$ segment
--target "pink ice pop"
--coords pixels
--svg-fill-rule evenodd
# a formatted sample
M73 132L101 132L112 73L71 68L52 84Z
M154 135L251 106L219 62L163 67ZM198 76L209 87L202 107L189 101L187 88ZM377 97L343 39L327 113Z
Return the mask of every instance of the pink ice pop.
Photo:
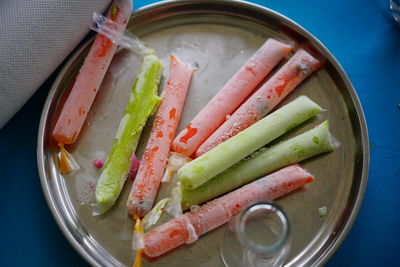
M130 214L142 217L152 208L168 158L170 147L176 131L192 76L193 69L181 62L173 56L170 56L170 60L169 75L164 88L162 95L163 100L157 112L146 148L127 203L128 211Z
M55 140L61 144L70 144L75 142L78 136L102 81L115 52L117 44L113 43L109 38L101 34L97 34L89 52L80 70L73 87L64 105L52 134ZM107 12L106 17L117 23L109 26L122 33L125 29L132 11L132 0L115 0ZM117 25L120 27L113 27Z
M196 158L210 150L219 144L234 136L255 123L268 113L280 102L298 85L308 76L323 65L323 62L315 58L303 49L299 49L293 56L284 66L280 69L259 89L231 115L229 119L224 122L196 151Z
M293 191L314 180L314 177L307 171L298 165L291 165L242 187L210 202L190 212L184 214L164 224L157 227L145 234L145 254L150 257L156 257L161 255L172 249L177 247L185 243L191 243L196 241L199 236L227 222L234 216L240 212L241 208L256 200L268 199L272 200L285 195Z
M234 111L262 81L273 68L285 55L291 51L291 46L273 39L268 39L264 44L245 64L223 87L196 116L174 140L172 147L173 151L189 156L193 154L201 143L209 136L225 121L226 117Z

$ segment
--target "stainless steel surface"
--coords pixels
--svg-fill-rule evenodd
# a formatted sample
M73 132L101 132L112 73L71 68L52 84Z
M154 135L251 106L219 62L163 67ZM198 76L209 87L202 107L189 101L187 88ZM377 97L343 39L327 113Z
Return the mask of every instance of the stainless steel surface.
M166 66L168 66L168 56L172 53L184 61L199 67L193 78L180 126L180 130L221 87L269 36L293 41L320 52L326 59L326 66L304 82L283 102L286 103L301 94L305 94L328 110L316 119L308 122L289 133L284 138L290 137L316 125L325 119L329 120L332 133L341 144L333 153L325 154L306 161L301 164L316 176L316 180L308 186L306 191L296 192L278 201L286 211L292 223L292 248L287 266L310 265L321 265L329 259L348 233L360 208L367 181L369 162L369 146L365 120L358 98L352 85L342 68L329 51L313 36L291 20L275 12L257 5L236 1L168 1L149 6L138 11L131 18L129 29L154 48ZM125 205L131 182L127 183L115 207L103 217L92 217L90 204L93 200L93 187L100 172L92 166L92 161L99 155L106 155L111 145L130 90L130 85L139 65L139 60L125 51L120 51L113 61L112 72L108 73L77 143L69 149L83 168L75 174L62 176L57 171L55 160L57 148L51 136L59 105L65 97L84 57L89 43L86 43L72 56L61 71L50 92L43 110L38 139L38 164L43 190L54 217L67 238L80 254L93 265L132 265L134 256L130 249L133 222L126 214ZM218 250L224 228L219 228L201 237L195 244L183 246L156 260L145 262L145 266L223 266ZM318 207L328 207L328 214L324 217L319 216ZM146 130L141 142L146 140ZM112 73L120 75L118 79Z

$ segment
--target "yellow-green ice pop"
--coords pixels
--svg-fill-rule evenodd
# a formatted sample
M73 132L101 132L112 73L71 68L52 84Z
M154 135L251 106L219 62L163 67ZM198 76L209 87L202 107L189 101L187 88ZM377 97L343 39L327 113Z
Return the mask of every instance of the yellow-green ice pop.
M149 116L153 114L161 102L161 98L157 96L158 90L158 86L162 72L162 62L154 55L145 55L141 68L136 79L127 105L121 121L112 147L96 187L95 195L98 206L98 211L100 214L105 212L114 204L120 193L124 184L129 170L131 153L135 151L143 128Z

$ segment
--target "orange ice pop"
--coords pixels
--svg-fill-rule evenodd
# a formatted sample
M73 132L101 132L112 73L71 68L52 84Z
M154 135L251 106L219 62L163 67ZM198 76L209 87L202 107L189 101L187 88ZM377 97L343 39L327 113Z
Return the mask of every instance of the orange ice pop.
M222 88L173 141L172 150L176 152L181 153L187 156L191 156L202 143L226 120L226 116L231 114L248 96L260 83L274 67L285 55L291 51L291 46L273 39L268 39L264 44Z
M60 144L71 144L75 142L78 136L102 81L109 66L118 45L112 42L109 38L101 34L97 34L89 52L85 59L74 84L61 112L52 134L53 138ZM106 17L117 23L114 25L109 26L117 28L113 29L122 33L125 29L130 17L132 10L132 0L115 0L112 4L107 13Z
M219 144L234 136L255 123L268 113L280 102L299 84L308 76L323 65L323 62L315 58L303 49L299 49L293 56L284 66L280 69L259 89L245 102L213 133L208 138L196 151L196 158L215 147Z
M285 195L293 191L314 180L314 177L307 171L298 165L291 165L242 187L210 202L190 212L188 212L157 227L145 234L144 239L145 246L144 253L150 257L156 257L161 255L172 249L177 247L185 243L191 243L196 241L199 236L227 222L234 216L240 212L241 208L256 200L268 199L272 200Z
M181 62L173 56L170 56L170 60L169 75L164 88L162 95L163 100L157 112L146 148L127 203L128 213L141 217L151 210L159 187L168 158L170 147L176 131L187 93L192 75L193 69Z

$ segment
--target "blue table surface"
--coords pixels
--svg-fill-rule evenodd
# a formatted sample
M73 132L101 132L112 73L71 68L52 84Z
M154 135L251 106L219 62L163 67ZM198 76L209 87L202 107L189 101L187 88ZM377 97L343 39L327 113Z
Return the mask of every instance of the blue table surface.
M400 92L400 26L395 23L390 14L387 0L336 0L332 1L310 0L271 0L267 1L255 0L253 2L275 10L297 22L317 37L336 57L345 69L357 91L367 119L371 151L371 160L367 190L360 212L352 229L344 242L326 266L387 266L396 265L396 257L400 255L400 246L398 242L400 238L400 213L397 209L400 205L400 176L400 139ZM48 208L41 189L36 160L37 133L41 111L49 88L56 75L52 75L37 92L4 128L0 130L0 160L1 164L0 209L0 266L20 266L24 265L43 266L86 266L87 264L66 240L57 226ZM139 0L134 2L136 8L155 2L151 0Z

